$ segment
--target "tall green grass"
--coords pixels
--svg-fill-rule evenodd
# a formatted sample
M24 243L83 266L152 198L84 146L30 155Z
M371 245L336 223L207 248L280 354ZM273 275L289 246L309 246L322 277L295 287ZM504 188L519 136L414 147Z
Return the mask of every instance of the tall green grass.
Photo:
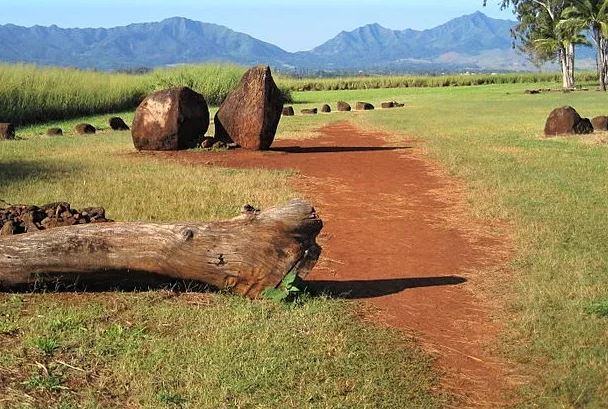
M448 75L413 75L391 76L370 76L323 78L298 78L280 77L280 84L292 91L316 91L349 90L392 88L414 88L470 86L502 84L537 83L553 83L560 84L562 75L558 73L509 73L507 74L470 74ZM595 82L597 75L592 72L580 72L577 76L578 83L586 83Z
M147 91L146 80L142 77L132 76L124 74L115 74L92 72L63 68L39 68L28 65L0 65L0 122L12 122L18 124L41 122L56 119L60 119L106 112L126 110L134 106L140 101Z

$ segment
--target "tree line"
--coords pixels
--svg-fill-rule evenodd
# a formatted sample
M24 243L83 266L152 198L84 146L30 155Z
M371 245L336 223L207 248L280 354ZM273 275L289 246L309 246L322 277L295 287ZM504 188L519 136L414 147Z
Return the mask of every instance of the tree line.
M512 34L518 47L530 56L531 60L536 64L540 64L551 61L558 61L561 68L564 88L573 88L575 84L575 51L577 45L594 46L597 57L596 63L599 82L601 90L606 91L608 80L608 0L501 0L500 4L504 9L512 7L519 23L512 29Z

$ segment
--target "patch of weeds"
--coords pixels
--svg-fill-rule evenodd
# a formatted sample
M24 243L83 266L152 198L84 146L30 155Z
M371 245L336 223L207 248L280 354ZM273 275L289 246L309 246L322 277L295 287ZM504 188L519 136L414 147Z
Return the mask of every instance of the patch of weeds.
M157 396L158 401L164 405L168 406L181 408L186 402L187 404L187 399L180 394L167 391L161 391Z
M100 334L101 336L96 346L103 355L116 355L129 350L137 349L141 342L145 336L145 330L140 327L129 327L116 323L111 325Z
M63 384L63 378L55 374L49 373L43 374L37 374L30 377L24 384L27 388L32 390L55 391L67 389Z
M32 346L39 351L45 355L49 356L53 354L60 346L58 340L52 337L39 337L32 340Z
M83 325L78 320L71 318L56 318L58 319L53 319L49 321L48 326L49 330L59 332L79 329Z
M297 274L297 271L294 269L286 275L277 288L270 288L265 290L262 295L266 298L277 302L292 301L297 299L302 293L302 281Z
M0 318L0 335L15 335L19 330L19 326L14 322Z
M608 318L608 299L601 299L593 302L588 305L585 310L588 314L592 314L602 318Z

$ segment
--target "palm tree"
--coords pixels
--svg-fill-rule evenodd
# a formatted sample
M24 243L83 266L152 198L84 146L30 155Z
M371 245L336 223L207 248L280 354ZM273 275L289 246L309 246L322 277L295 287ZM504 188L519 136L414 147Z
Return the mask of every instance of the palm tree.
M563 14L565 19L578 28L580 26L588 27L596 50L597 60L597 68L600 86L603 91L607 91L608 75L608 0L573 0L573 5L565 9Z

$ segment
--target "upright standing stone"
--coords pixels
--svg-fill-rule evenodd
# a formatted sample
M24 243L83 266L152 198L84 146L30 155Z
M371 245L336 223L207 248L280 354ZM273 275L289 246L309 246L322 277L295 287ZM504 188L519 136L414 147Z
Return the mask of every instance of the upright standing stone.
M156 92L148 96L137 108L132 128L132 136L135 148L139 150L150 150L165 151L189 149L195 148L208 129L209 125L209 113L207 104L203 96L186 87L179 87Z
M283 107L283 98L272 77L271 71L268 66L256 66L245 73L239 85L230 93L222 104L215 117L215 137L226 143L235 143L246 149L257 150L267 150L272 145L281 116Z
M8 140L15 139L15 131L14 127L12 123L0 123L0 140Z

